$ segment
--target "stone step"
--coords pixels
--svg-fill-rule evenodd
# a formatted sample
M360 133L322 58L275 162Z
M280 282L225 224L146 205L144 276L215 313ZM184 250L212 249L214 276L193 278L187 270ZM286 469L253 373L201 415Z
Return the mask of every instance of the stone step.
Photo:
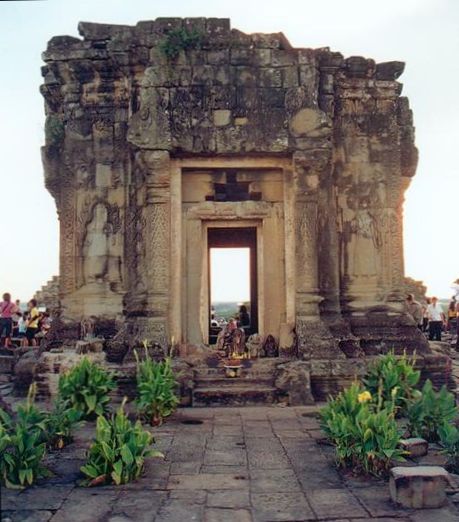
M200 376L195 378L196 387L201 386L201 387L222 386L246 385L250 386L259 384L269 386L273 386L273 376L269 375L261 377L243 376L236 378L229 378L224 375L217 375L215 376Z
M216 377L225 376L225 370L224 366L219 368L199 368L195 369L195 377L197 378ZM242 376L249 378L266 378L274 376L275 372L271 370L261 370L242 367Z
M274 387L261 384L241 384L239 381L230 386L214 386L204 387L198 386L193 391L193 406L248 406L262 404L271 404L277 401L276 389Z

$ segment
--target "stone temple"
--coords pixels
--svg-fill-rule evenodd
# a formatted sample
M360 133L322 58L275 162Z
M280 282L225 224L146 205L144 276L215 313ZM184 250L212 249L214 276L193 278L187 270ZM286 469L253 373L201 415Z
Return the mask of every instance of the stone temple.
M79 23L81 39L62 35L51 39L45 52L42 89L46 112L46 143L43 150L46 186L56 201L60 225L60 329L71 333L86 318L93 318L97 328L128 344L144 339L159 345L203 346L209 343L209 248L221 243L251 248L251 311L257 334L274 336L282 353L294 353L297 360L286 362L307 374L315 397L323 396L354 376L371 356L391 349L416 351L423 371L438 383L448 381L448 359L433 352L405 310L402 211L405 191L415 173L417 161L412 114L398 79L405 65L397 61L380 63L358 56L346 58L328 48L293 48L283 34L245 34L231 27L228 19L202 18L161 18L132 26Z

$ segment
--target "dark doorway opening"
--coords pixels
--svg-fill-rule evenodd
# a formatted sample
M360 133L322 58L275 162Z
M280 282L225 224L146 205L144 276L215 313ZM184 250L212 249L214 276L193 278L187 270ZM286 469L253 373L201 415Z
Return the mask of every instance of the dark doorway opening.
M242 325L247 336L258 332L258 300L257 277L257 231L256 227L235 227L233 228L208 228L208 235L209 299L210 306L209 315L209 344L215 344L218 334L222 327L222 323L218 321L218 314L213 310L212 295L212 259L211 252L217 249L247 249L249 296L248 300L242 300L236 305L243 305L247 307L248 319ZM226 285L235 285L237 278L243 276L236 270L231 270L230 266L227 274L225 274L223 283ZM233 317L238 314L238 307L234 306L234 312Z

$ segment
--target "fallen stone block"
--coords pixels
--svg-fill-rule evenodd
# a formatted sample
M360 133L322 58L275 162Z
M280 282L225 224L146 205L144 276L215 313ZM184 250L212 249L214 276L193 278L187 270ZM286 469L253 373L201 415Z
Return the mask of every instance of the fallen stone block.
M389 485L391 498L396 503L408 508L436 508L442 506L446 501L446 493L445 488L449 481L449 474L445 469L439 466L417 466L415 467L395 467L391 469L391 473Z
M428 443L425 439L415 437L415 438L400 439L400 445L404 450L408 452L408 457L419 457L427 455L428 451Z
M104 352L102 351L104 346L103 341L94 339L95 340L78 340L76 343L75 350L77 354L100 353Z

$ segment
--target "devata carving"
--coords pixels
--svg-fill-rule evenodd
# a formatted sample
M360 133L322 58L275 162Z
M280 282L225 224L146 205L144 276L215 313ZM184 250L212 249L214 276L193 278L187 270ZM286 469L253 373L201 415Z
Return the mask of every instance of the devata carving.
M92 210L92 215L91 219L86 226L86 233L84 239L82 250L83 256L83 272L85 284L104 281L115 284L121 282L121 260L122 254L121 243L121 239L119 235L119 213L118 209L111 209L102 203L96 203Z
M48 124L43 155L46 183L56 201L60 222L60 294L63 318L78 323L86 316L115 321L126 335L167 346L173 336L176 342L205 343L208 339L209 306L207 235L208 227L250 227L256 230L259 337L249 337L250 352L286 350L285 339L295 339L294 351L302 359L335 361L388 348L428 350L425 340L405 314L402 307L403 259L402 214L403 195L416 168L417 154L411 112L397 80L403 69L401 62L378 63L362 57L346 58L328 49L293 49L283 34L247 35L231 28L227 19L160 19L131 26L80 23L81 38L52 38L45 53L43 93ZM172 27L203 32L203 49L187 49L172 59L161 53L161 40ZM318 366L295 368L295 380L314 383ZM262 347L259 341L272 333L272 342Z

